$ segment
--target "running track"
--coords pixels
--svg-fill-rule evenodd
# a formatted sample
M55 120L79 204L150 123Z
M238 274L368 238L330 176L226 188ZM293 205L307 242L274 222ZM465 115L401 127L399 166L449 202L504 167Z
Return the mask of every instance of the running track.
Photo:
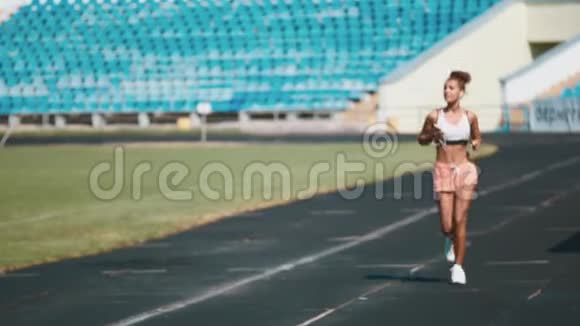
M475 325L580 325L580 155L580 136L558 136L496 135L488 137L502 147L496 155L478 162L482 172L479 198L474 202L469 219L468 254L465 266L469 283L465 287L448 285L448 265L443 259L438 219L430 193L418 201L407 194L401 201L388 196L380 201L374 198L374 185L367 188L363 197L357 200L347 200L334 193L304 201L231 218L168 238L98 256L76 259L13 272L0 277L0 324L5 325L100 325L104 324L181 325L416 325L453 323ZM402 179L407 193L411 191L412 177ZM393 191L392 181L383 185L387 195ZM429 175L424 175L424 189L431 189Z

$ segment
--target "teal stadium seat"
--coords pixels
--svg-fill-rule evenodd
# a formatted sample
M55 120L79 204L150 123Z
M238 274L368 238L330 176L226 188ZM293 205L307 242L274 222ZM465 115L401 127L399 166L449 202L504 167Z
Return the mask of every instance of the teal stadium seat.
M578 83L574 86L573 90L575 97L580 97L580 82Z
M563 90L560 97L563 98L571 98L580 97L580 84L579 84L572 87L566 88Z
M172 0L32 0L9 20L0 25L0 114L96 112L185 112L193 110L199 101L211 101L216 111L263 110L341 110L346 108L347 102L377 88L379 79L400 65L412 59L500 0L392 0L296 1Z
M580 98L580 83L568 88L565 88L562 92L560 96L562 98Z

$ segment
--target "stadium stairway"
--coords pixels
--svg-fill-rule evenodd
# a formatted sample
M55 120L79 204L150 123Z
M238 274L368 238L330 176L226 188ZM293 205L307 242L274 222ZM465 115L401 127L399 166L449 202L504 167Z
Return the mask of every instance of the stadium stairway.
M349 109L345 111L342 118L343 118L344 123L348 124L351 123L356 123L367 124L372 123L376 121L376 112L378 104L379 98L378 93L370 93L365 96L358 101L357 102L353 102Z

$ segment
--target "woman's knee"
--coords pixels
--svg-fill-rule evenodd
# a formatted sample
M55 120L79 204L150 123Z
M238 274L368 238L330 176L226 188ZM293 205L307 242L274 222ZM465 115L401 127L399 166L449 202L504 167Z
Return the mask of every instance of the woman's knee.
M463 206L464 207L460 206L455 208L452 218L453 218L453 223L456 225L462 226L462 225L466 224L468 215L468 208Z
M454 227L455 225L454 231L455 233L460 232L466 232L467 218L467 216L465 215L459 215L461 216L454 217Z
M448 223L442 223L441 226L441 232L446 236L451 236L453 233L453 226L451 222L451 221Z

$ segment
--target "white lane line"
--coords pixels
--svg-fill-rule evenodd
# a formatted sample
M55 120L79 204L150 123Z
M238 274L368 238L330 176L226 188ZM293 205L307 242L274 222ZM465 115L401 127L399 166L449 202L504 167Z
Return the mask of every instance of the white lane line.
M512 215L505 219L503 221L492 226L482 230L470 231L467 232L468 237L473 237L484 236L491 233L499 230L520 218L534 212L535 210L531 211L527 211L521 212L515 215Z
M156 274L162 274L167 272L167 269L122 269L118 270L105 270L101 272L104 275L109 276L130 275Z
M356 211L354 210L340 210L337 209L333 210L314 210L310 211L310 214L313 215L352 215L356 213Z
M354 235L352 236L335 237L329 238L328 237L327 241L332 242L347 242L359 239L360 237L360 235Z
M552 206L553 204L559 200L560 200L568 195L569 193L574 192L580 190L580 184L578 184L566 190L562 190L553 196L542 201L539 205L544 208Z
M546 284L552 280L550 279L537 279L527 280L523 279L525 280L507 280L499 281L503 283L514 284Z
M527 297L528 302L529 301L540 295L542 293L542 289L540 288L538 289Z
M548 170L543 169L541 170L535 171L528 173L504 183L499 184L494 186L491 186L478 192L478 197L486 196L486 195L506 189L534 179L544 174Z
M401 208L399 211L402 213L415 213L421 210L420 208Z
M372 288L368 291L349 300L333 308L328 309L322 313L307 320L297 325L298 326L306 326L311 324L326 317L327 316L348 306L359 300L367 300L369 296L382 290L394 284L390 281Z
M270 268L261 273L215 287L212 289L196 295L149 310L109 324L121 326L132 325L158 316L163 315L177 311L189 306L195 304L214 298L228 292L261 280L267 279L273 276L306 264L312 263L322 259L379 238L406 226L417 222L437 212L437 205L390 224L382 227L364 235L358 239L326 249L315 254L303 257L285 264ZM526 182L537 178L554 169L555 164L560 168L568 166L580 161L580 155L564 161L555 163L539 170L531 172L501 184L479 191L478 197L482 197Z
M312 255L303 257L299 259L268 269L261 273L220 286L194 296L162 306L127 318L113 323L110 325L132 325L152 318L161 315L167 314L221 295L228 292L261 280L267 279L283 272L288 271L303 265L312 263L327 257L376 239L410 224L414 223L428 216L437 212L437 207L434 206L421 212L375 230L367 234L356 240L332 247Z
M530 206L525 210L521 210L517 215L512 215L505 219L501 222L494 225L486 229L477 231L469 231L468 236L472 237L486 235L492 232L494 232L513 222L514 221L519 218L525 216L538 210L543 208L547 208L551 206L559 200L560 200L579 190L580 190L580 185L578 185L560 193L558 195L550 197L545 200L541 202L536 206Z
M265 270L263 268L247 267L234 267L233 268L229 268L228 267L227 272L232 273L255 272L261 272Z
M4 274L0 273L0 278L29 278L38 277L41 275L38 273L9 273L9 272Z
M532 212L536 210L537 209L536 206L530 205L524 205L520 206L514 205L515 206L506 205L504 206L499 206L498 208L503 210L507 210L528 212Z
M321 319L322 319L328 315L334 313L335 309L327 309L326 311L316 316L312 317L312 318L301 323L296 326L306 326L311 324Z
M412 268L412 269L408 272L412 275L422 269L426 266L425 264L421 264L421 265L416 266Z
M566 160L554 163L546 167L546 171L549 171L561 168L566 167L575 163L580 162L580 156L575 156Z
M375 230L367 234L356 240L332 247L314 254L268 269L261 273L226 284L214 288L200 294L153 309L110 324L113 325L131 325L162 315L176 311L197 303L205 301L241 287L245 286L258 281L270 278L280 273L294 269L300 266L312 263L327 257L376 239L422 219L438 211L435 206L421 212Z
M550 227L546 229L546 231L559 232L576 232L580 231L580 227L574 227L570 226L572 227Z
M385 268L413 268L419 265L420 264L364 264L360 265L357 265L356 268L366 269Z
M452 293L477 293L481 292L481 289L477 288L468 288L458 287L460 288L454 287L450 287L447 291L447 292Z
M549 264L549 260L526 260L522 261L490 261L486 263L486 265L495 266L507 266L528 265L540 265Z

